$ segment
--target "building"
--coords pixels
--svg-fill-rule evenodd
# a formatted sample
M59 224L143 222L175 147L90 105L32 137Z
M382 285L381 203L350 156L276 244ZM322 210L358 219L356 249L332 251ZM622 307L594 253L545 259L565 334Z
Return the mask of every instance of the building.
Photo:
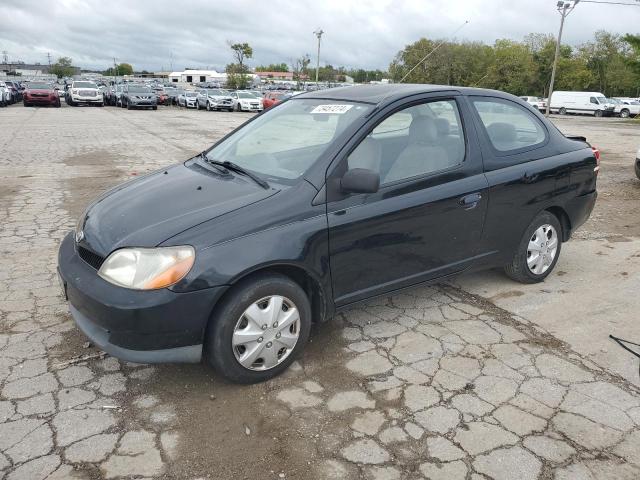
M263 72L259 71L254 74L259 77L263 82L276 81L288 81L290 82L295 81L294 75L295 76L294 72ZM300 81L308 80L308 75L304 74L300 74Z

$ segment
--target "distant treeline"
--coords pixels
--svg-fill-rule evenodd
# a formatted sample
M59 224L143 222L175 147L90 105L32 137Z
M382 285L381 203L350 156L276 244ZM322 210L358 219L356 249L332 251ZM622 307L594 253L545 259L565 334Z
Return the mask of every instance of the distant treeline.
M468 86L498 89L517 95L547 96L555 53L556 41L551 34L529 34L521 42L510 40L497 40L493 46L478 42L446 42L405 79L405 83L423 83ZM638 96L640 91L640 36L634 35L623 36L603 31L597 31L593 40L574 47L562 44L554 90L600 91L607 96ZM394 81L398 81L442 41L423 38L399 51L389 67L389 74Z

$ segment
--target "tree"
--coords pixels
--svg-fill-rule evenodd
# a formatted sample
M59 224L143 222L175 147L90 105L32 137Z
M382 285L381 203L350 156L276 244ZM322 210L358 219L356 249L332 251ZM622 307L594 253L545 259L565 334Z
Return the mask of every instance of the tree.
M289 67L285 62L278 64L270 64L266 66L259 66L255 68L255 71L260 72L289 72Z
M301 57L297 59L293 62L293 78L299 85L303 75L308 77L308 66L311 60L309 55L307 53Z
M119 63L115 68L111 67L103 72L103 75L110 76L116 76L133 75L134 70L131 64L125 63Z
M231 64L227 65L226 69L227 75L227 84L228 88L246 88L249 82L247 76L248 70L244 62L245 59L252 58L253 51L248 43L238 43L228 42L236 62Z
M72 65L72 59L68 57L60 57L57 62L52 65L49 70L51 74L55 74L59 78L68 77L74 74L76 69Z

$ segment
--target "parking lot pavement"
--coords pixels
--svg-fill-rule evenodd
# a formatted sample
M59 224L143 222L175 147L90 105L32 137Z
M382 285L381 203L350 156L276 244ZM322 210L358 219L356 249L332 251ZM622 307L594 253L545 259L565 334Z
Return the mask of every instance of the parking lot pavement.
M55 272L57 245L90 199L109 186L196 153L250 115L189 111L168 108L140 112L106 108L29 109L16 106L0 110L0 321L0 479L182 478L405 479L636 479L640 477L640 393L637 386L619 376L605 357L592 356L562 338L566 333L548 333L554 325L494 297L492 302L453 286L420 287L340 314L329 324L315 329L306 355L281 377L268 383L246 387L226 384L201 365L148 366L123 363L92 348L74 327L60 294ZM564 250L564 262L550 281L551 298L560 303L562 271L581 268L570 283L592 283L595 274L609 287L623 288L607 277L609 258L590 271L593 255L579 243L603 241L587 238ZM524 291L518 298L532 298L540 293L488 276L491 291ZM571 301L580 304L592 292L575 287ZM628 301L617 306L629 318L638 305ZM546 314L559 324L566 321L566 310ZM600 316L592 311L588 325L611 314L606 308ZM624 267L637 280L638 268L626 260ZM609 225L604 217L596 222L600 231ZM602 212L618 208L605 200ZM617 230L602 238L622 238ZM584 239L595 230L586 225Z

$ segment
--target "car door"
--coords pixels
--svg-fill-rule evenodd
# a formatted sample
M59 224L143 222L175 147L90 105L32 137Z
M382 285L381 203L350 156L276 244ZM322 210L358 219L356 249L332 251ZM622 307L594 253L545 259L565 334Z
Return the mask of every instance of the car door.
M507 99L488 96L471 96L466 98L473 113L479 140L482 147L485 173L489 186L488 197L489 201L481 250L493 253L483 259L493 265L509 262L525 230L538 212L556 203L554 199L568 195L571 189L570 179L571 169L568 159L569 154L558 151L558 144L550 141L550 134L541 117L519 104Z
M473 128L466 118L468 112L455 95L443 97L425 97L392 107L374 117L349 146L327 178L327 207L331 268L334 302L339 306L460 271L469 266L478 252L487 202L485 196L487 183L482 171L481 156ZM365 168L380 174L380 189L376 193L344 195L339 189L340 178L348 169Z

